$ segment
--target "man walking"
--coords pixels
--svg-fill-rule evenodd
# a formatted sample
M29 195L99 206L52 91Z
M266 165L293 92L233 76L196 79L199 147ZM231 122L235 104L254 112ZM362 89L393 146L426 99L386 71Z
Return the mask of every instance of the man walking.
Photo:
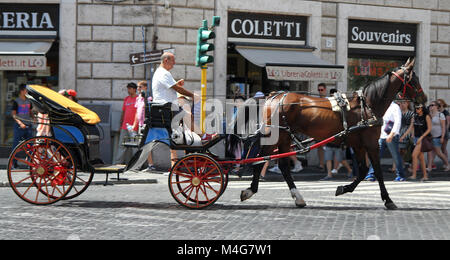
M136 107L135 107L137 96L137 85L134 83L127 83L127 90L129 95L124 99L120 124L121 125L117 153L115 157L114 164L126 164L132 155L126 152L132 152L132 149L130 148L123 147L122 144L125 138L131 137L131 132L135 131L139 128L133 128L134 121L136 116Z

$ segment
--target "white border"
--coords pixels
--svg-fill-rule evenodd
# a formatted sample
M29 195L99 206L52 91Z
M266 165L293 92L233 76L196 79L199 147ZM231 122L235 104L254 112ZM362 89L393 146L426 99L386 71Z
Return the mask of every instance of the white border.
M416 54L417 52L415 70L419 77L425 92L429 93L430 70L431 22L431 11L405 8L383 7L352 4L338 4L338 8L337 12L338 16L337 47L336 53L337 57L337 64L343 64L345 67L343 78L347 79L348 49L348 19L368 20L388 22L413 23L418 24ZM339 89L347 91L347 80L342 83L338 83Z

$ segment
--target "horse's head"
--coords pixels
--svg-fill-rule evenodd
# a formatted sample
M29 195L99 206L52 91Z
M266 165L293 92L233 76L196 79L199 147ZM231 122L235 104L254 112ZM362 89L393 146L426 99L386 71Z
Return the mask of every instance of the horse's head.
M414 102L423 104L427 102L427 97L424 92L421 86L418 76L414 73L415 58L412 59L408 59L407 63L396 70L392 73L402 82L401 93L402 98L411 98Z

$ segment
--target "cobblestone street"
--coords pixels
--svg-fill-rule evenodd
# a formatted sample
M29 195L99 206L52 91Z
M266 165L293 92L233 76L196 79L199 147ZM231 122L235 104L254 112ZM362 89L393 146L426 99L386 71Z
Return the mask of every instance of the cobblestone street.
M381 200L377 183L362 183L354 193L340 197L334 197L336 187L348 182L337 182L297 181L298 186L308 205L305 209L297 209L284 182L261 182L259 193L246 202L241 202L239 198L240 191L250 186L248 181L231 181L224 195L212 206L205 210L188 210L175 203L168 190L166 176L150 174L158 180L158 184L139 184L104 186L92 186L82 196L70 201L62 201L50 206L32 206L19 199L10 188L0 188L0 239L130 239L229 240L327 239L450 239L450 181L440 181L425 183L396 183L388 181L387 186L392 198L400 209L396 211L386 211Z

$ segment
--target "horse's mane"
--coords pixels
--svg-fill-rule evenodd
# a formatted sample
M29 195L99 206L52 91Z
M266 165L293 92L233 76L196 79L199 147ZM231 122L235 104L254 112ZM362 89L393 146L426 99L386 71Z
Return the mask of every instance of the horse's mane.
M390 77L392 73L393 72L389 71L379 78L374 81L373 81L368 84L363 88L363 92L365 96L370 103L376 102L376 101L384 98L386 92L389 87L390 83Z

